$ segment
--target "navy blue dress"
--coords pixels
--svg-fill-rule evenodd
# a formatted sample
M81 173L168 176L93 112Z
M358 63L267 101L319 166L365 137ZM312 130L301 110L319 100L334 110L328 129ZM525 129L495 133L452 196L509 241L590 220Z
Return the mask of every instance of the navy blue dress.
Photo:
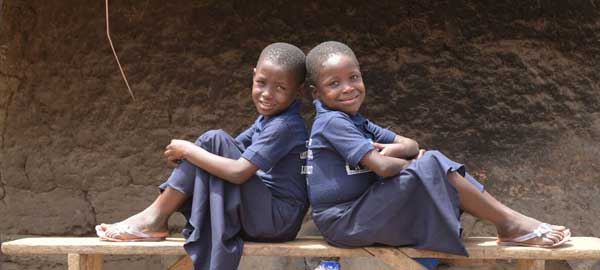
M234 139L222 130L205 132L195 143L212 153L232 159L245 158L261 169L244 184L236 185L216 177L186 161L182 162L172 173L168 180L159 187L163 190L169 187L191 196L180 210L186 218L187 222L183 230L186 241L184 248L194 263L195 269L232 270L238 267L242 252L243 240L270 242L279 242L293 240L300 228L304 216L308 208L308 202L305 177L300 173L305 162L300 157L306 155L306 142L308 135L302 118L299 113L300 103L296 102L279 115L266 118L261 115L251 127Z
M307 175L310 201L313 207L313 216L315 223L328 242L334 245L345 247L357 247L378 244L394 246L413 246L417 248L451 253L461 255L468 255L460 238L459 201L457 190L448 182L448 172L458 172L483 193L483 186L466 173L464 166L449 159L438 151L429 151L395 177L383 178L365 168L360 168L359 161L374 148L370 142L389 143L393 142L396 134L369 121L360 114L351 115L338 111L332 111L317 100L315 104L317 114L312 128L309 146L310 159L306 162L311 174Z

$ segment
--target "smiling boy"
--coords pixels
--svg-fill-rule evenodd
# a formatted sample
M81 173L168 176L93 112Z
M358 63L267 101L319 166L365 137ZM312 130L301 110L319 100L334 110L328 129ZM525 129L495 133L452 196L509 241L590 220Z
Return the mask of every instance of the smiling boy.
M307 56L307 80L313 92L317 113L311 132L309 149L313 158L307 161L313 172L308 176L309 193L315 223L328 242L342 247L356 247L380 244L395 246L413 246L417 248L466 255L468 255L460 238L460 214L462 210L493 223L497 228L499 244L551 247L559 246L569 240L570 232L566 227L546 224L517 212L502 204L484 190L483 186L470 176L463 165L450 160L440 152L420 150L417 141L400 136L369 121L359 113L366 91L359 64L352 50L344 44L332 41L322 43L311 50Z
M299 48L286 43L275 43L268 46L262 51L253 74L252 99L260 115L251 127L243 132L234 139L222 130L205 132L195 143L183 140L173 140L166 148L165 157L174 166L180 163L165 183L160 186L162 193L147 209L119 223L97 225L97 233L102 239L113 241L139 241L164 239L168 235L167 220L176 211L183 213L187 220L183 233L186 238L185 249L194 263L195 269L232 270L237 268L242 252L243 240L278 242L291 240L295 238L308 207L306 183L301 171L304 164L301 156L306 150L307 133L304 122L299 112L301 104L296 99L303 86L305 71L305 55Z

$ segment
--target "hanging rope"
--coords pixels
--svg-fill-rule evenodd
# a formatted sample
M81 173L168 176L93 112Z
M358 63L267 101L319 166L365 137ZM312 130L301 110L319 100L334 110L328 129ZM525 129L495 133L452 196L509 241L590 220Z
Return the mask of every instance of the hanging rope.
M112 50L116 61L120 70L121 74L128 89L130 95L133 101L135 101L135 98L127 79L123 69L121 65L115 49L112 42L110 34L109 21L109 7L108 0L105 0L106 6L106 33Z

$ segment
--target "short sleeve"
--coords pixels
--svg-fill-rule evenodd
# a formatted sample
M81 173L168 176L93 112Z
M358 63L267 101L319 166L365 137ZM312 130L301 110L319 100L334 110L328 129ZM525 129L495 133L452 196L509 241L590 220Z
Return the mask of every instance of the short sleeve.
M370 142L354 124L348 119L341 117L334 117L327 123L322 132L323 135L341 156L352 166L357 166L362 158L370 151L374 149L374 148Z
M370 132L375 136L375 142L382 143L393 143L395 139L396 135L396 134L388 129L385 129L375 124L370 121L367 121L366 129Z
M253 124L253 125L238 135L235 139L237 141L243 144L245 146L243 147L247 147L251 144L252 140L252 137L256 129L256 124Z
M273 121L266 124L263 129L247 149L243 152L242 157L251 162L264 171L268 171L282 158L290 152L295 145L291 141L295 137L291 134L291 130L285 122L281 121Z

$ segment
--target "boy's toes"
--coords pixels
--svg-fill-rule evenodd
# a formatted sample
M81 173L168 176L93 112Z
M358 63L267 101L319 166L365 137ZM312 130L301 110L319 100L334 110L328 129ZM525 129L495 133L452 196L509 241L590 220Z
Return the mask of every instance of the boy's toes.
M570 238L571 234L571 233L570 229L564 226L558 225L550 225L550 227L553 231L558 233L562 235L561 241L563 237L564 238Z
M557 225L550 225L551 229L554 231L558 231L562 232L566 230L568 230L565 226Z
M551 232L550 232L545 235L547 237L544 237L552 241L553 242L549 244L554 244L560 242L563 238L564 240L564 236L561 232L555 231Z
M106 232L106 235L110 238L118 239L122 239L122 237L118 232L109 230L109 231Z
M107 224L103 223L101 224L96 226L97 234L101 237L105 237L119 239L120 235L118 223L111 224Z
M111 224L107 224L103 223L99 225L98 225L102 231L107 231Z
M123 236L123 232L118 229L120 228L110 227L106 231L105 233L107 237L115 239L119 239L120 240L124 239Z

